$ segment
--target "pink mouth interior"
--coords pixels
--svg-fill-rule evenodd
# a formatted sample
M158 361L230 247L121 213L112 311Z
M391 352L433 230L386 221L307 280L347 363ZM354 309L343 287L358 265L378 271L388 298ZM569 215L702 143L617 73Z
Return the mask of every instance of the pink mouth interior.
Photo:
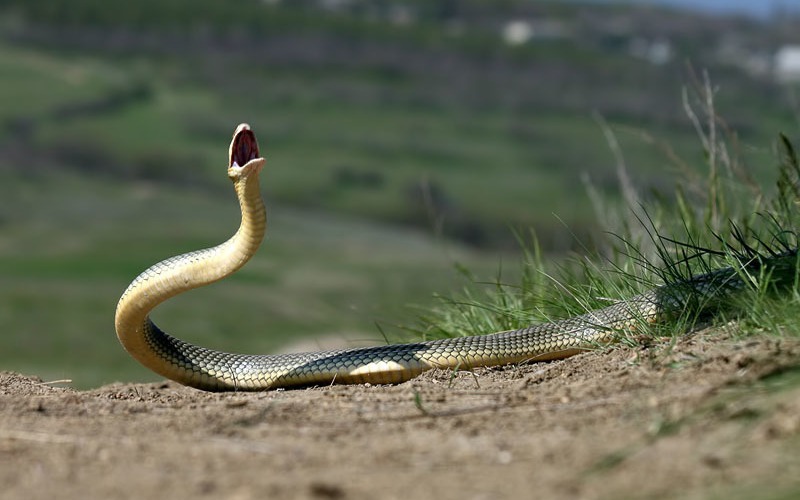
M255 135L250 129L243 129L235 137L231 152L230 165L242 166L254 159L259 157L259 149Z

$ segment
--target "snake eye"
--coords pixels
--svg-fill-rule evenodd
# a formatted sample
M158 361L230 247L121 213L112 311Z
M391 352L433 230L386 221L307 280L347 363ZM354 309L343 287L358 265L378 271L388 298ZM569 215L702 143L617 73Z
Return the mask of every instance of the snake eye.
M241 124L236 131L230 149L230 161L229 166L243 166L250 161L259 157L259 150L257 141L255 135L246 124Z

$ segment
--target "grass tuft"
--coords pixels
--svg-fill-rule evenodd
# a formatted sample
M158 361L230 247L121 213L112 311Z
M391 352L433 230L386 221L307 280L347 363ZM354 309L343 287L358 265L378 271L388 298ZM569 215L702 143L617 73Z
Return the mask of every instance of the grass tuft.
M624 343L639 343L641 334L674 336L702 325L735 321L740 334L797 332L800 325L796 229L800 199L800 165L794 144L782 133L776 142L777 180L773 189L763 189L748 176L746 167L736 154L737 138L714 112L714 89L705 73L701 82L684 93L683 105L704 150L704 160L697 169L675 156L669 157L680 175L672 193L646 198L635 190L626 170L624 157L611 129L601 118L597 119L617 160L618 179L625 204L616 207L604 205L591 183L585 183L600 223L608 228L606 241L584 246L585 255L547 263L532 229L526 239L518 238L523 249L520 279L506 283L501 269L490 283L478 279L466 268L458 268L467 282L460 294L437 297L439 305L423 312L411 330L424 339L497 332L578 315L610 305L661 285L668 285L678 309L664 324L646 325L621 335ZM696 276L711 275L698 286Z

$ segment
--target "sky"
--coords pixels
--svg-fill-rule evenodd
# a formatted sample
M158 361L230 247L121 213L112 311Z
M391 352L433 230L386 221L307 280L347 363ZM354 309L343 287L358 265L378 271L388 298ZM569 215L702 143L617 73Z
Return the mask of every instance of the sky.
M800 0L630 0L634 3L658 3L666 5L709 12L728 13L742 13L761 18L766 18L777 12L788 10L800 13Z

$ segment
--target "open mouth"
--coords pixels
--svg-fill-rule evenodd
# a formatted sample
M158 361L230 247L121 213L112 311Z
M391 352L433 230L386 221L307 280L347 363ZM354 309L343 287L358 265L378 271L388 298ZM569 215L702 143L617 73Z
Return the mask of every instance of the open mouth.
M230 166L243 166L250 161L260 157L258 145L255 135L247 125L241 125L235 133L230 149Z

